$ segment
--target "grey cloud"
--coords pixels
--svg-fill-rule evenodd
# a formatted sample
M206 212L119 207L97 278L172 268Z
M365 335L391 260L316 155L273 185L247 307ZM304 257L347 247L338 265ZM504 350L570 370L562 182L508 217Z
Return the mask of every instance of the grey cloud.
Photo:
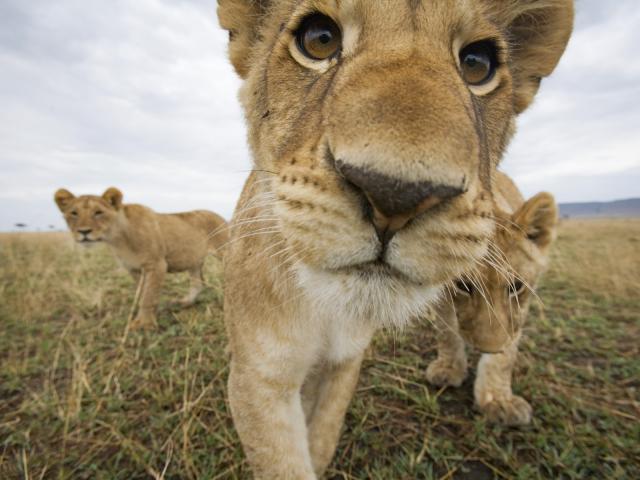
M226 59L226 34L217 27L214 2L153 0L96 2L80 0L18 2L13 0L2 3L2 22L12 22L12 32L1 37L0 60L3 74L0 78L0 162L3 172L0 182L0 229L10 228L17 220L33 225L62 224L50 197L56 188L63 185L80 192L101 192L108 184L121 187L130 201L145 203L165 212L193 208L211 208L229 217L250 164L242 118L236 97L239 82Z
M237 100L239 81L226 59L226 34L217 25L214 0L3 0L0 4L0 163L0 231L21 220L33 226L63 225L50 196L57 187L65 186L78 193L98 193L111 184L122 188L128 201L145 203L162 212L207 207L229 217L251 164L242 116ZM544 83L538 102L520 119L520 130L503 165L528 194L550 189L562 200L599 200L638 195L639 174L640 66L635 60L640 14L634 0L610 2L579 0L576 34L558 72Z

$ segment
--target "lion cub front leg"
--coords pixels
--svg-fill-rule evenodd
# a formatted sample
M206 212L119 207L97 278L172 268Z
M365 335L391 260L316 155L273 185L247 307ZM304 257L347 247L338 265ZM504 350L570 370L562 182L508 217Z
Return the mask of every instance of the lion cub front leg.
M316 378L309 379L314 384L308 393L303 388L303 396L312 398L305 398L309 407L307 413L308 435L310 452L314 469L317 475L321 477L331 462L338 442L345 415L357 385L363 354L338 365L326 365L315 374Z
M475 401L480 411L486 416L489 421L512 426L529 424L532 416L532 408L525 399L512 393L511 385L512 373L518 353L517 340L500 354L483 354L479 362L474 387L474 393Z
M200 267L193 269L189 271L190 279L190 285L189 292L181 299L177 303L181 306L185 307L190 306L194 304L197 297L202 291L204 288L204 278L202 264Z
M256 479L261 480L315 480L307 439L307 431L300 393L301 383L293 379L294 375L289 375L282 369L273 369L265 376L266 366L244 361L240 362L232 357L230 374L228 382L228 396L235 427L239 435Z
M448 386L459 387L463 382L467 375L467 360L464 341L458 333L458 323L454 308L450 301L442 301L438 307L436 320L437 336L437 358L429 364L426 374L427 380L432 384L438 386Z
M137 314L131 325L131 329L151 329L157 327L156 309L160 292L167 270L167 263L163 260L142 266L142 282L143 282Z

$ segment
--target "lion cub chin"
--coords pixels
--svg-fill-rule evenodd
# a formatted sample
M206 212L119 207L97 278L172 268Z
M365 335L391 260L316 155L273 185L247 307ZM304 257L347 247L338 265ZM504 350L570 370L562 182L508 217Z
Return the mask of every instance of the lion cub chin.
M160 214L142 205L122 204L123 194L113 187L106 190L102 196L84 195L77 197L67 190L61 189L56 192L54 198L76 242L85 246L93 245L99 241L109 245L122 265L128 270L140 288L140 301L138 311L130 328L151 328L156 326L156 308L165 273L188 271L192 282L188 294L176 303L185 306L193 304L204 286L202 269L207 254L211 251L218 252L228 237L225 220L215 213L203 210L172 214Z
M541 274L546 266L550 247L555 237L558 213L554 199L549 193L541 193L524 202L514 185L506 176L498 174L498 201L512 213L506 213L498 207L496 215L500 220L492 248L482 267L457 281L451 297L441 302L437 309L438 341L438 357L427 368L427 378L430 383L440 386L460 386L466 377L467 369L465 341L483 353L479 362L474 388L475 401L478 408L490 421L510 425L525 425L531 421L532 409L526 400L512 393L511 386L512 371L516 360L522 327L526 319L531 297Z

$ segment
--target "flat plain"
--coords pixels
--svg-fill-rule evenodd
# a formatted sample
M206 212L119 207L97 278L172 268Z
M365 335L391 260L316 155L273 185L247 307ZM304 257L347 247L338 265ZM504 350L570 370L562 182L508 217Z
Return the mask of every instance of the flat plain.
M250 477L226 404L227 353L223 321L221 264L214 258L207 260L207 288L196 307L180 310L168 309L169 301L187 291L186 275L168 276L156 332L128 332L127 323L136 288L106 248L80 249L63 233L0 234L0 479L145 479L242 479ZM424 321L402 332L381 331L369 351L328 479L518 479L557 478L640 479L640 220L613 220L563 220L549 269L538 291L539 299L532 307L514 379L514 391L529 400L534 409L534 423L522 429L488 425L473 407L473 369L461 389L428 387L424 371L436 354L432 328Z

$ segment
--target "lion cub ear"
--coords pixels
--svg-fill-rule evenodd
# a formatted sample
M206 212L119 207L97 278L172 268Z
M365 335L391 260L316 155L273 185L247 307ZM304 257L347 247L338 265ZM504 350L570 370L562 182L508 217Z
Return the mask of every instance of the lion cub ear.
M528 239L537 245L541 249L547 249L555 239L558 220L558 208L554 198L550 193L542 192L529 199L513 216L513 220L525 233Z
M489 13L495 21L507 34L507 39L510 45L510 63L514 81L514 107L517 114L522 113L532 102L539 88L542 79L550 75L556 67L567 45L573 28L574 8L574 0L494 0L487 2Z
M103 193L102 198L106 201L117 210L121 209L122 203L123 195L120 190L114 187L110 187Z
M269 6L270 0L218 0L217 14L221 27L229 32L229 55L232 63L240 77L245 78L249 72L251 51L258 37L262 19Z
M59 189L55 192L54 199L59 209L63 211L75 197L71 192L65 189Z

